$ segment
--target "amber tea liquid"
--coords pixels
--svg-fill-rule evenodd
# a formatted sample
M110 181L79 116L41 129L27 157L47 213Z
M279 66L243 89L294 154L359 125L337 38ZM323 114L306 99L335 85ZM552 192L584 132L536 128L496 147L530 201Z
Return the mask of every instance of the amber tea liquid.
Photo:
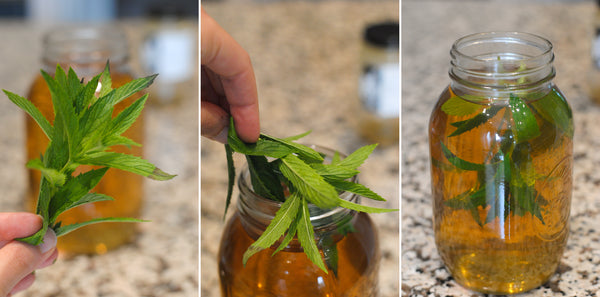
M135 174L115 169L110 169L93 191L105 194L114 197L115 201L102 201L84 205L67 211L60 215L57 221L61 221L63 225L86 221L93 218L106 217L128 217L139 218L142 204L143 190L142 186L143 178ZM101 223L87 226L74 231L60 238L57 245L59 250L64 253L93 253L102 254L108 250L131 240L136 233L136 225L132 223ZM42 113L52 123L54 116L50 93L42 76L38 75L32 84L28 98ZM37 158L43 154L48 144L48 139L31 117L26 117L27 147L27 160ZM30 211L35 212L41 174L36 170L28 170L29 186L27 191L26 204ZM139 143L143 143L143 115L141 115L135 123L123 135ZM116 88L132 80L131 75L112 70L116 67L111 67L112 87ZM119 112L139 98L142 94L136 94L115 105L113 116ZM112 151L142 156L142 148L134 146L130 148L122 146L117 146ZM73 174L77 174L91 169L91 167L82 166ZM102 71L104 64L98 66L98 74Z
M530 212L518 211L515 205L504 200L511 187L524 186L511 184L510 173L505 173L507 178L492 186L488 182L485 195L486 207L479 206L471 209L462 209L448 206L447 201L481 188L485 182L477 172L457 169L444 154L440 141L456 156L463 160L477 164L492 163L492 158L497 157L502 143L510 143L508 130L512 124L505 114L509 108L504 108L484 123L457 136L450 136L457 128L451 124L469 119L474 116L452 116L442 111L441 106L451 98L463 100L449 88L444 91L431 116L430 129L431 165L435 238L439 253L456 281L466 287L482 292L496 294L510 294L523 292L536 287L547 281L557 268L567 240L572 182L571 178L572 158L572 138L564 133L555 119L537 113L536 106L553 104L555 98L563 98L558 89L552 87L548 94L524 101L532 111L540 131L539 136L519 145L519 150L524 156L515 167L523 168L520 173L528 184L525 188L538 193L534 200L539 207L542 220ZM507 100L494 100L487 102L473 102L481 105L488 110L495 105L508 105ZM487 177L495 175L498 171L490 170ZM555 108L568 108L567 102ZM492 215L492 205L496 206Z
M356 296L373 297L377 296L377 280L379 257L379 252L377 246L377 238L370 219L366 214L360 213L354 219L355 232L349 233L345 236L337 236L338 266L337 277L331 269L326 273L321 270L309 260L295 238L286 249L272 255L279 243L273 248L263 250L250 258L244 267L242 263L242 256L246 250L258 237L254 238L246 231L240 219L240 214L236 213L229 222L226 227L219 252L219 270L223 297L245 297L249 296L262 297L272 296L287 297L352 297Z

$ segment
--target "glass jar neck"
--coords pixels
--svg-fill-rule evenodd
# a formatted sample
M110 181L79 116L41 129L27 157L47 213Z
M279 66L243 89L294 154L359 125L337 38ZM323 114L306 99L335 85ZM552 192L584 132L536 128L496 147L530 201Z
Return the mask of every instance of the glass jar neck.
M451 66L449 73L452 80L452 88L458 95L467 94L482 98L492 99L507 99L512 94L520 94L536 92L543 94L550 90L551 82L555 75L553 64L554 57L552 45L549 41L541 37L527 33L509 32L491 32L469 35L457 40L453 45L450 52L451 58Z
M246 166L240 174L238 178L238 187L240 191L239 198L237 205L240 220L246 231L252 238L257 239L267 227L275 216L276 212L280 209L282 202L280 202L265 198L257 194L252 190L250 172ZM338 232L338 228L343 228L347 224L352 223L356 216L357 212L345 208L337 207L330 209L322 209L313 204L309 203L310 220L315 232L315 236L320 237ZM360 196L349 192L341 192L338 196L342 199L356 203L360 203ZM328 151L325 156L333 156L333 151ZM322 152L328 149L319 148L316 150ZM357 177L355 176L352 181L357 183Z
M66 70L71 66L79 76L88 77L100 73L104 68L107 62L110 61L111 72L127 72L126 67L129 59L128 52L128 45L125 33L117 27L108 25L101 25L97 26L84 26L76 28L61 28L50 31L45 35L43 40L44 50L42 57L43 66L45 71L49 73L54 73L57 63Z

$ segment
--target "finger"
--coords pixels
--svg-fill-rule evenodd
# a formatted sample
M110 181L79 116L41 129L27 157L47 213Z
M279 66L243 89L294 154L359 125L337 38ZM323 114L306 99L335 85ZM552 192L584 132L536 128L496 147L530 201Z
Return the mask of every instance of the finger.
M0 249L0 296L5 296L24 278L43 262L47 257L52 256L56 247L56 236L53 230L49 229L45 236L41 245L35 246L18 241L11 241Z
M225 144L227 141L227 129L229 125L229 115L220 107L216 105L209 102L201 101L201 135L220 142Z
M53 264L56 260L58 256L58 251L57 249L53 249L53 250L51 253L49 252L43 255L45 255L49 254L49 256L35 268L37 269L41 269L49 266Z
M249 56L245 50L226 32L202 9L201 22L201 64L211 69L214 73L220 77L222 85L230 107L230 112L234 119L236 125L236 129L241 139L247 142L255 142L258 138L260 132L259 121L259 113L257 93L255 77Z
M42 218L36 214L24 212L15 212L13 213L0 213L0 249L3 245L2 242L6 243L16 238L26 237L33 234L42 228Z
M35 279L35 273L32 272L19 281L13 288L10 292L10 294L14 294L18 292L22 291L28 288L34 283Z

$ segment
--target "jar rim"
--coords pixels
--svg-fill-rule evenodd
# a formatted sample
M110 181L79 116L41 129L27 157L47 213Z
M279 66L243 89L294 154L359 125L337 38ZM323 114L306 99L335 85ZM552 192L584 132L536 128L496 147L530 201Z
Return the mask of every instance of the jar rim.
M449 73L454 85L461 89L463 93L480 94L497 98L508 98L509 94L516 92L527 92L533 90L545 92L548 88L548 84L555 76L555 70L553 66L554 56L552 43L545 38L531 33L503 31L496 32L492 31L471 34L463 37L454 42L450 51L451 60Z
M464 58L482 62L488 62L489 60L478 56L475 57L466 53L461 50L468 46L476 45L480 45L484 43L501 42L507 44L513 44L520 43L537 48L541 51L536 55L532 55L528 58L522 57L522 60L529 60L538 59L543 56L552 55L553 47L552 43L547 39L541 36L531 33L512 31L492 31L490 32L482 32L470 34L457 39L452 46L451 53Z
M128 50L129 46L126 34L121 28L115 25L105 24L94 24L75 27L60 27L54 28L46 32L43 38L44 52L42 56L43 62L46 64L64 63L69 66L73 64L81 65L100 64L105 64L108 60L112 64L121 64L128 60L129 56Z

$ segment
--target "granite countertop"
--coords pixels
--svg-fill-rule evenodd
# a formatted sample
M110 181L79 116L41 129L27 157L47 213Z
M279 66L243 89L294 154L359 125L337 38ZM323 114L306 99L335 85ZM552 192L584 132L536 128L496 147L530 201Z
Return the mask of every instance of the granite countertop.
M59 296L63 297L104 296L177 296L186 297L198 295L198 124L198 72L183 87L182 99L167 105L152 104L152 92L146 108L146 141L144 145L145 157L167 172L179 174L173 181L163 182L147 180L145 184L145 202L142 217L152 222L139 224L140 231L133 243L122 246L103 255L91 256L82 255L67 259L62 257L53 265L36 273L37 279L33 286L16 296ZM41 34L48 28L17 20L1 20L0 33L3 42L0 48L0 87L25 96L33 77L40 72ZM25 170L24 131L25 114L1 94L0 107L0 161L2 165L0 172L0 188L4 190L0 198L0 211L22 211L26 182ZM149 26L148 22L140 20L121 21L130 38L132 58L135 65L136 51ZM189 26L197 33L197 20ZM143 76L143 72L137 71L137 76Z
M249 53L256 73L259 94L262 131L271 135L284 137L312 130L304 141L338 149L348 153L368 143L360 138L356 130L355 115L358 102L358 80L360 73L360 58L359 53L362 29L367 23L398 18L398 1L364 2L343 1L281 2L262 4L203 3L203 8L225 28ZM201 140L201 295L207 297L220 297L217 263L218 244L225 224L222 217L225 204L227 181L227 169L223 146L206 139ZM399 145L379 147L361 168L360 181L389 200L385 203L373 203L369 205L398 208L399 204ZM380 296L399 296L399 212L371 215L377 226L381 240L382 258L380 273ZM236 159L237 164L243 164L241 159Z
M437 98L448 83L449 51L453 42L464 35L484 31L524 31L544 36L554 44L556 75L555 82L569 101L574 112L575 136L573 174L574 181L570 225L570 235L564 255L557 271L546 284L520 296L597 296L600 291L600 240L598 226L600 218L600 173L595 166L600 164L600 156L590 151L598 148L600 136L600 106L593 104L590 98L587 81L591 64L590 47L594 32L593 22L596 9L593 1L550 2L518 1L414 1L404 0L402 4L402 224L402 296L480 296L475 293L459 286L445 268L436 250L432 228L432 212L427 135L428 118Z

